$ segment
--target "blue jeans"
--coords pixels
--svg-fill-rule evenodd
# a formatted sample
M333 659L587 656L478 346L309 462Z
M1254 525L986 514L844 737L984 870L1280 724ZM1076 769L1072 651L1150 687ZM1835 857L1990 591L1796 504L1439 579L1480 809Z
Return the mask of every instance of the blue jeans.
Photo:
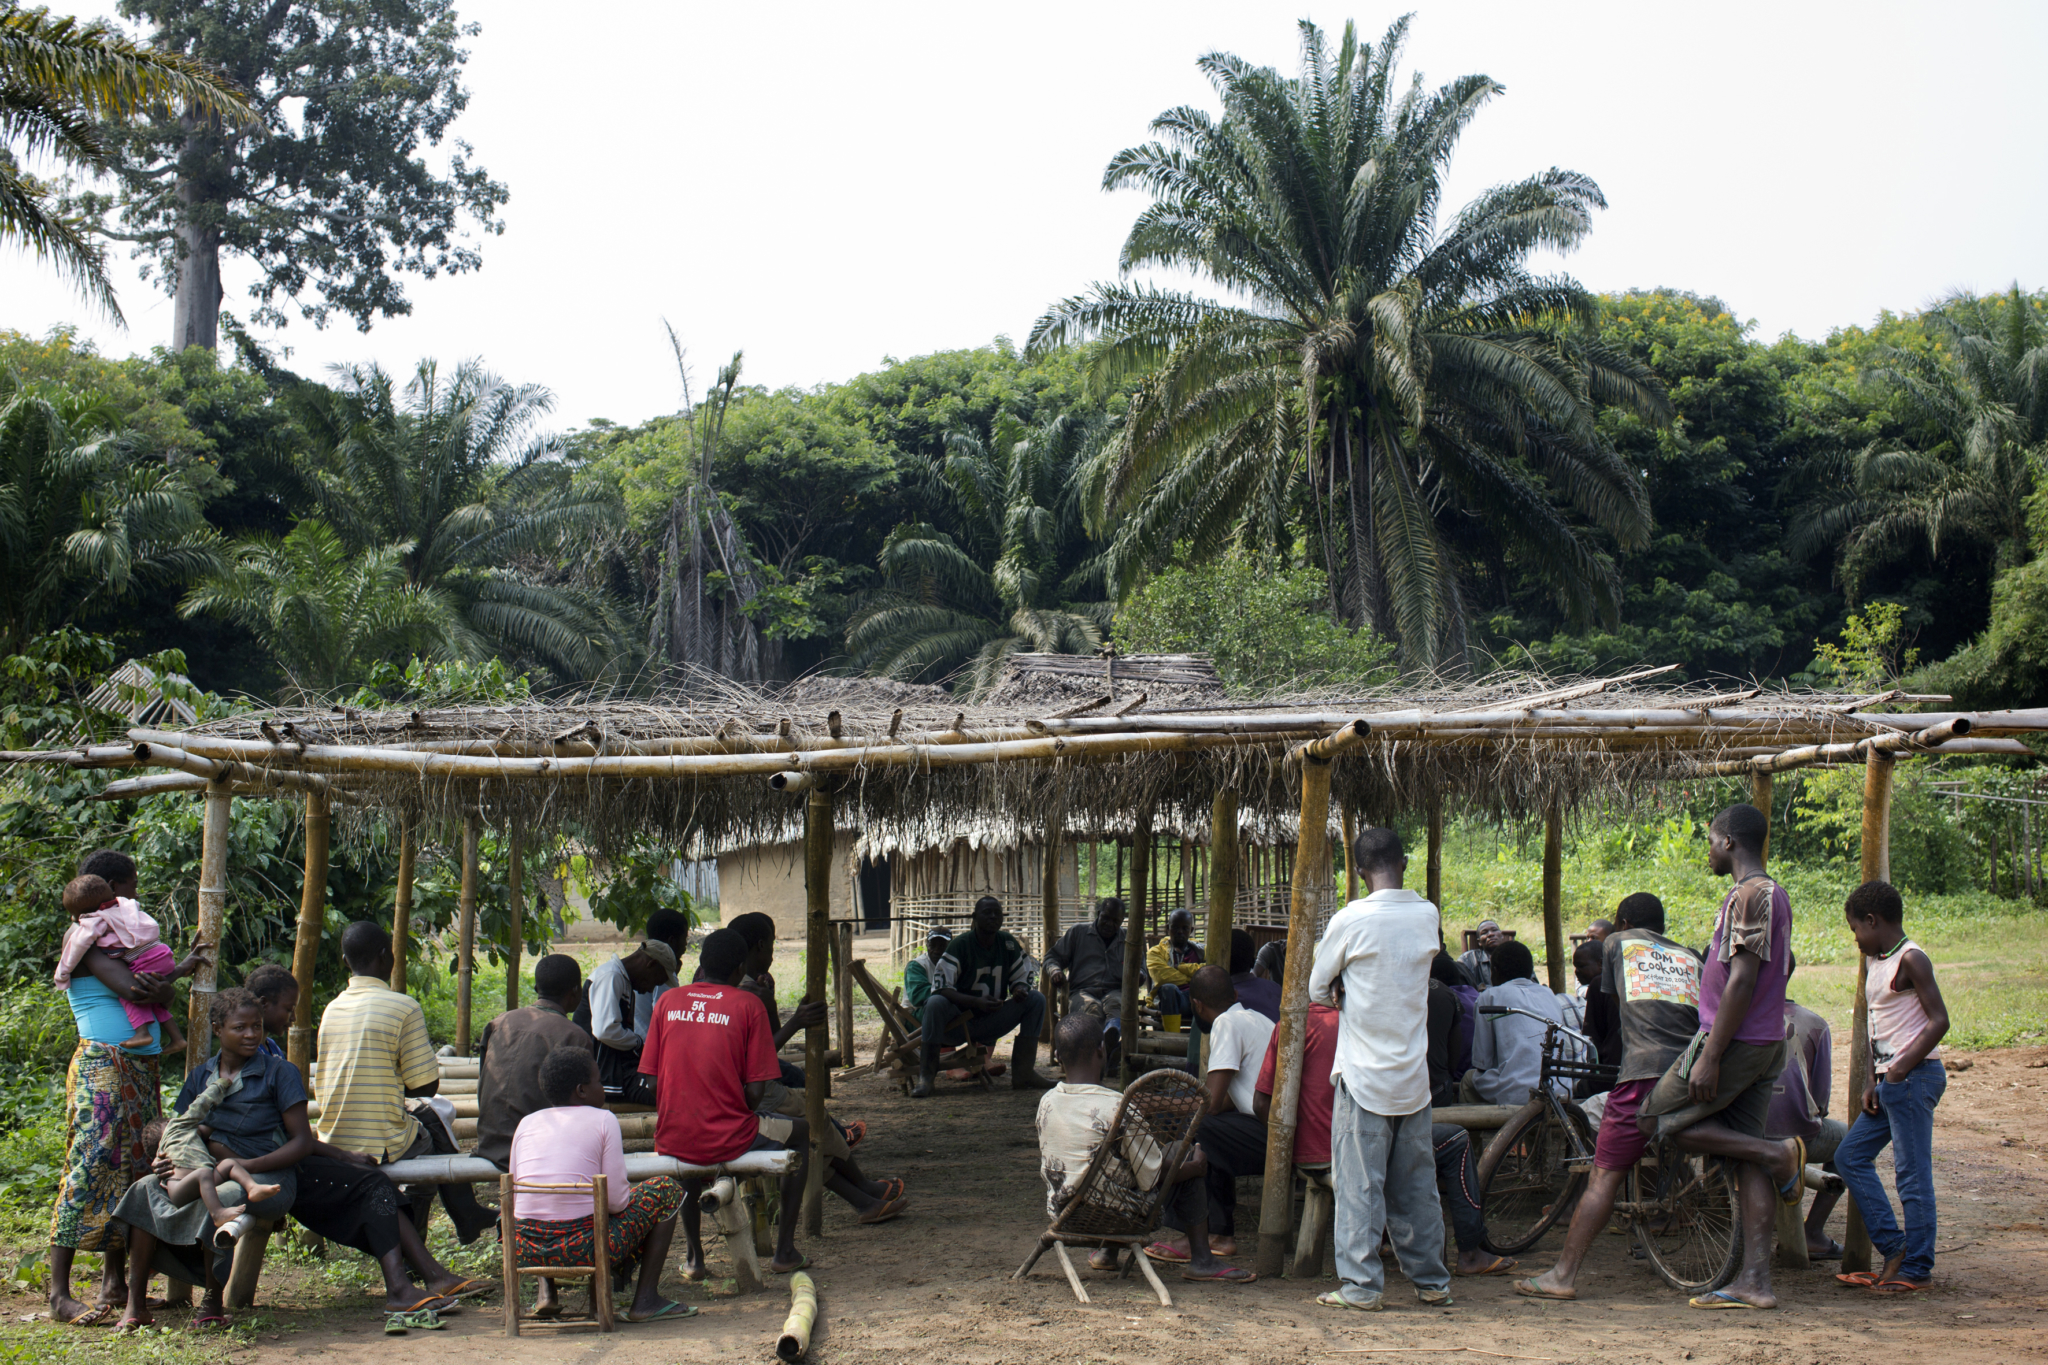
M1443 1221L1429 1108L1402 1117L1373 1114L1353 1102L1341 1076L1336 1080L1332 1132L1332 1183L1336 1194L1335 1247L1341 1295L1355 1303L1370 1304L1381 1298L1385 1287L1378 1248L1383 1228L1391 1238L1402 1270L1419 1291L1447 1291L1451 1278L1443 1256Z
M1184 1022L1190 1019L1192 1012L1189 995L1184 987L1170 984L1162 984L1155 987L1155 1001L1162 1014L1171 1014L1180 1016Z
M1931 1160L1933 1112L1946 1088L1946 1070L1939 1059L1928 1059L1897 1084L1880 1079L1877 1087L1880 1110L1878 1116L1859 1111L1835 1156L1835 1164L1856 1203L1874 1247L1887 1260L1904 1253L1898 1276L1918 1281L1932 1276L1936 1235L1936 1217ZM1902 1232L1875 1166L1877 1156L1888 1145L1892 1147L1895 1179L1905 1226Z
M1019 1030L1019 1045L1036 1045L1041 1031L1047 1003L1042 993L1032 990L1022 996L1010 995L993 1013L972 1015L968 1020L967 1035L975 1043L992 1044L1014 1029ZM927 1000L922 1013L922 1060L925 1071L935 1071L942 1050L959 1044L947 1041L946 1034L966 1011L935 991Z

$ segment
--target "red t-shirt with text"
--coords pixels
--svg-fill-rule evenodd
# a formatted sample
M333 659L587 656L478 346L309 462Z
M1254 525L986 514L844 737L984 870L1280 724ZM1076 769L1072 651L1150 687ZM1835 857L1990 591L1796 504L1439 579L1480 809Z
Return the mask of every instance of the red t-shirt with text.
M657 1079L655 1147L658 1153L705 1166L733 1159L750 1149L758 1134L757 1118L744 1097L746 1083L776 1079L780 1073L769 1016L758 997L736 986L694 982L664 992L656 1003L638 1070Z
M1300 1164L1321 1164L1331 1162L1331 1137L1335 1096L1332 1078L1338 1041L1339 1013L1334 1007L1311 1003L1307 1014L1301 1083L1297 1112L1294 1160ZM1275 1081L1278 1037L1277 1028L1269 1045L1255 1085L1255 1092L1272 1096Z

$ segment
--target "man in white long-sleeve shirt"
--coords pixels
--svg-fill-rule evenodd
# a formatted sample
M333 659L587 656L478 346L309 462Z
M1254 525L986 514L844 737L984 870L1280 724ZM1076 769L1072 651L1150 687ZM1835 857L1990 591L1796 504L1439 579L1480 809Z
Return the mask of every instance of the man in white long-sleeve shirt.
M1350 853L1371 893L1334 914L1317 949L1309 987L1311 1001L1340 1007L1340 1027L1333 1075L1332 1182L1336 1190L1335 1241L1340 1288L1316 1299L1327 1306L1376 1311L1383 1307L1384 1274L1377 1251L1384 1228L1393 1240L1399 1263L1426 1305L1451 1303L1432 1138L1427 1053L1427 996L1430 964L1441 942L1438 907L1402 887L1408 858L1394 830L1372 827L1358 835Z
M637 1071L645 1036L634 1028L636 994L652 991L675 976L677 964L673 949L661 941L646 941L631 953L602 962L589 974L585 1005L574 1017L594 1038L600 1074L608 1102L652 1105L653 1099L645 1077Z
M1485 1012L1490 1005L1524 1010L1560 1024L1566 1021L1560 998L1534 979L1533 957L1527 945L1506 940L1492 954L1494 985L1480 994L1472 1057L1473 1069L1460 1080L1460 1103L1520 1106L1527 1103L1539 1083L1546 1026L1520 1014L1491 1015ZM1570 1081L1553 1082L1560 1094L1570 1094Z

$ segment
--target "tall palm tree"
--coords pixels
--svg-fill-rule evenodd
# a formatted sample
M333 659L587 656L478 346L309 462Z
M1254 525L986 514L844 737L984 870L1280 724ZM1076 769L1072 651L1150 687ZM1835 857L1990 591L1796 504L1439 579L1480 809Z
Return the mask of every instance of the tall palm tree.
M865 604L848 629L848 647L870 674L902 679L958 676L967 695L980 696L997 686L1009 655L1022 650L1085 654L1101 642L1111 609L1110 603L1061 601L1096 580L1091 566L1063 566L1061 550L1074 542L1077 517L1070 474L1086 436L1074 419L1059 415L1032 429L1006 413L997 418L988 441L971 432L949 432L947 454L933 472L956 519L950 531L927 523L905 523L892 532L879 556L886 586Z
M334 387L301 384L294 392L317 451L309 474L322 516L354 553L403 543L401 562L408 585L447 594L471 632L506 651L527 653L566 675L588 678L607 672L627 650L613 606L603 592L553 580L542 568L569 536L600 533L621 514L615 490L577 481L554 439L536 430L554 402L545 387L504 383L470 360L445 377L433 361L423 361L403 389L377 365L337 366Z
M0 0L0 240L15 239L46 259L117 319L120 315L100 245L88 235L82 223L59 209L52 187L29 174L21 159L46 156L64 165L94 172L109 170L111 152L97 124L102 120L124 120L153 108L173 109L195 122L212 118L240 124L254 118L240 91L223 76L191 58L138 45L104 22L52 16L46 8L24 8L15 0Z
M402 542L353 551L324 521L308 518L281 539L255 537L237 544L231 564L199 580L180 605L181 616L216 615L248 629L274 657L296 695L317 699L367 677L371 666L381 660L401 661L414 654L428 659L485 657L491 646L470 629L456 600L441 587L417 585L409 579L405 562L414 547Z
M201 498L180 472L159 461L141 458L119 426L119 417L98 395L48 386L0 384L0 654L17 653L26 640L86 608L122 599L138 580L175 580L219 566L218 541L204 521Z
M1605 199L1587 176L1555 169L1489 191L1440 225L1442 178L1462 130L1501 86L1469 75L1433 91L1395 80L1408 21L1400 20L1375 47L1358 42L1349 24L1334 54L1320 29L1303 22L1301 72L1294 80L1220 52L1200 61L1223 101L1220 119L1194 107L1168 110L1152 123L1161 140L1119 152L1104 172L1104 188L1141 187L1152 194L1120 253L1124 273L1155 265L1194 271L1218 289L1223 300L1131 283L1105 284L1053 307L1033 329L1034 350L1101 336L1094 363L1098 380L1148 376L1103 455L1102 501L1092 525L1115 533L1110 568L1120 591L1182 541L1209 553L1230 536L1272 537L1291 497L1314 497L1326 554L1347 553L1340 571L1350 620L1398 637L1410 665L1456 661L1465 648L1465 610L1448 531L1454 519L1476 520L1547 582L1574 619L1618 611L1619 587L1608 560L1573 513L1632 549L1646 542L1651 519L1640 479L1601 439L1594 423L1599 405L1621 402L1660 419L1667 409L1648 371L1587 339L1595 302L1572 278L1531 273L1532 254L1575 247Z
M1936 345L1928 350L1889 347L1866 377L1893 400L1906 434L1877 440L1849 454L1824 456L1807 476L1819 492L1795 522L1788 546L1796 553L1811 555L1832 546L1840 551L1843 577L1852 584L1877 564L1922 547L1934 558L1958 540L1989 544L2001 570L2029 558L2029 510L2039 468L2048 455L2048 306L2013 285L2008 292L1984 297L1958 292L1925 313L1920 321Z

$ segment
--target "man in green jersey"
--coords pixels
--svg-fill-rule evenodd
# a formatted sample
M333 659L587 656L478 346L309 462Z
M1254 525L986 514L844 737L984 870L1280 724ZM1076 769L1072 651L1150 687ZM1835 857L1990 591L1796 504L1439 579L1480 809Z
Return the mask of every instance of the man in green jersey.
M1003 931L1004 913L999 899L985 895L976 902L969 932L953 937L932 971L931 992L924 1004L920 1079L912 1091L913 1098L931 1096L946 1035L957 1020L965 1019L967 1036L974 1042L991 1045L1013 1029L1019 1030L1011 1058L1013 1088L1040 1091L1053 1084L1035 1072L1035 1062L1046 1005L1044 996L1034 988L1037 963L1015 937Z

